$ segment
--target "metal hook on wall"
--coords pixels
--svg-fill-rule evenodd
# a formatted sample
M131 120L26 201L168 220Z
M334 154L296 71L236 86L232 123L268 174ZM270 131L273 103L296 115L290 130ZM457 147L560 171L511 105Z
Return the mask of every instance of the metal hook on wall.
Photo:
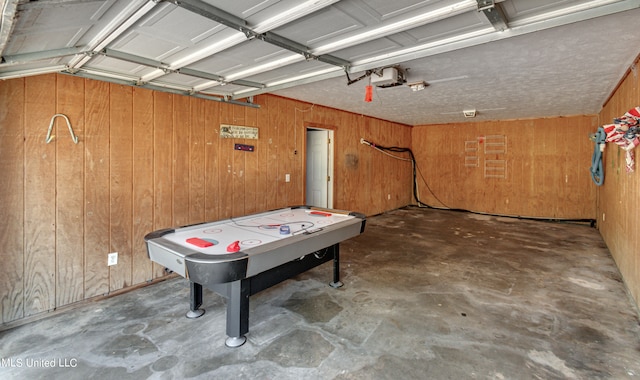
M51 133L54 123L56 117L63 117L66 121L71 137L74 143L77 144L78 142L78 137L75 135L71 125L70 121L66 115L62 114L55 114L51 119L46 138L46 142L47 144L51 142L55 136L52 136Z

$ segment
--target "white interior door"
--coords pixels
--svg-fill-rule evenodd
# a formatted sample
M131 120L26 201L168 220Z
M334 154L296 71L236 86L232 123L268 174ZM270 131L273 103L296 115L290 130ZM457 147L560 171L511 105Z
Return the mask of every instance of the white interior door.
M319 207L332 208L332 195L331 186L332 182L331 173L332 169L331 156L331 131L327 130L313 129L307 129L307 145L306 192L306 204Z

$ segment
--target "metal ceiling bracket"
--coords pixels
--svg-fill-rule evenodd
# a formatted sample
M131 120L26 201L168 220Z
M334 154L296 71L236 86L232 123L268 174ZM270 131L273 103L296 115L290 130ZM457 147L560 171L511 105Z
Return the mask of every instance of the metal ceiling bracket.
M478 11L483 11L487 9L494 8L495 6L495 1L493 0L477 0L478 7Z
M477 0L478 6L478 11L483 13L485 16L497 31L503 31L509 28L507 19L500 5L493 0Z

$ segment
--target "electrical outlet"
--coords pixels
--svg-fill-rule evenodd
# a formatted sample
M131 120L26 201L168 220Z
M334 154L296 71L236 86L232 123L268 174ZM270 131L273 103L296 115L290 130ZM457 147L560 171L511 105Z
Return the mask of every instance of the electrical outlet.
M290 174L285 174L285 182L290 182Z
M108 253L108 266L112 266L117 264L118 256L118 252Z

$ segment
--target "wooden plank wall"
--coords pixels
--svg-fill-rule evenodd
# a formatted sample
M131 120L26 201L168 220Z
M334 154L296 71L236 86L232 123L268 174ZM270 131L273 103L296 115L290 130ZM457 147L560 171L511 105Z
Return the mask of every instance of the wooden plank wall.
M597 213L599 230L613 256L627 286L637 305L640 305L640 234L638 233L640 224L640 161L640 151L635 147L636 167L634 172L627 173L625 169L625 154L619 147L612 143L607 143L603 158L605 180L602 186L598 187L597 196L598 200ZM613 123L613 119L621 116L630 109L640 106L640 80L637 68L640 62L637 58L632 67L623 78L619 86L603 108L599 119L601 125Z
M412 145L423 181L418 180L420 201L435 207L445 207L492 214L553 219L595 219L595 187L590 178L591 157L594 146L587 137L597 129L597 115L554 118L484 122L468 122L457 124L419 126L413 128ZM504 153L492 153L499 150L500 140L505 142Z
M334 207L372 215L411 204L411 164L386 156L358 142L361 137L382 145L410 146L411 127L269 95L255 97L260 109L230 105L217 102L62 75L52 75L0 81L0 168L4 174L0 186L0 212L5 222L0 230L1 259L0 274L0 313L4 324L140 284L164 275L163 269L148 260L143 238L146 233L158 229L219 219L304 203L305 159L305 131L308 126L328 128L335 130ZM259 127L259 140L219 139L220 123ZM73 144L64 120L57 117L54 129L55 139L49 144L44 143L49 120L58 112L67 115L80 142ZM234 142L255 145L254 153L233 150ZM118 265L107 266L108 252L118 252ZM292 182L284 182L288 172Z

